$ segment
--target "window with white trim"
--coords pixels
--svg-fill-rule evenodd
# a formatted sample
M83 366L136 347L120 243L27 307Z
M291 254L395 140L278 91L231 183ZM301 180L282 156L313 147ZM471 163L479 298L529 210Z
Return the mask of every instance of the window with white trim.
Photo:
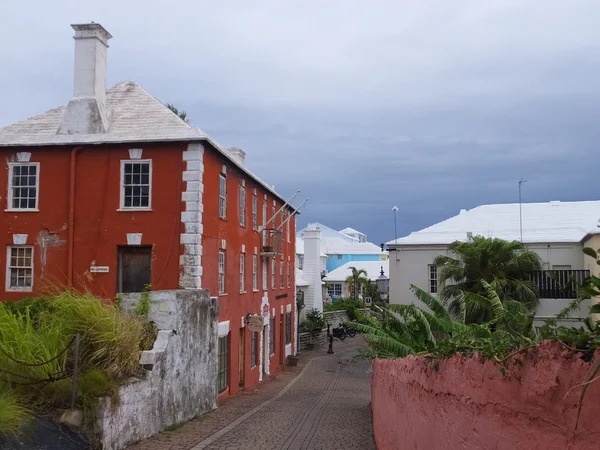
M288 260L287 265L287 287L290 288L290 263Z
M227 390L228 386L228 377L229 369L228 365L229 349L229 335L218 338L218 374L217 378L218 392L221 393Z
M285 320L285 324L286 330L285 329L286 341L286 345L287 345L291 344L292 330L292 313L290 312L286 312Z
M269 332L270 336L269 347L269 354L274 356L275 352L275 320L274 318L270 318L270 328Z
M227 190L227 181L226 177L222 174L220 174L219 179L219 217L222 219L226 219L226 206L227 200L226 202Z
M300 254L298 254L297 257L297 266L298 270L303 270L304 255Z
M7 205L9 210L38 210L39 184L39 163L8 163L8 164L9 171L8 186L8 203Z
M267 279L267 261L266 259L262 259L262 287L264 291L266 291L268 282Z
M280 263L280 284L280 288L283 289L284 287L284 263L282 260Z
M287 220L286 224L287 228L286 230L287 238L287 242L289 243L291 242L290 237L291 220L292 220L289 213L287 215L286 221Z
M257 231L258 227L258 220L257 213L258 215L257 208L257 195L255 194L252 199L252 229Z
M257 350L258 342L258 333L256 332L251 332L251 368L253 368L257 367L258 363L258 354Z
M275 289L275 268L276 262L275 258L272 258L271 261L271 288L274 289Z
M218 284L219 294L225 293L225 275L226 259L226 255L224 250L219 250L218 276Z
M9 246L7 252L7 260L6 291L32 291L33 285L33 246Z
M240 292L245 292L245 253L241 253L240 256Z
M433 294L437 294L438 290L438 289L437 266L433 264L432 265L428 265L429 285L429 292Z
M340 283L331 283L333 284L329 284L327 288L328 294L331 297L336 296L338 297L342 295L342 284Z
M240 226L245 227L246 227L246 191L245 186L240 185L239 198L239 208L240 222Z
M257 255L253 255L253 291L257 291L258 290L257 271L258 261L258 257Z
M151 209L151 203L152 167L152 160L121 160L121 203L120 208L125 209Z

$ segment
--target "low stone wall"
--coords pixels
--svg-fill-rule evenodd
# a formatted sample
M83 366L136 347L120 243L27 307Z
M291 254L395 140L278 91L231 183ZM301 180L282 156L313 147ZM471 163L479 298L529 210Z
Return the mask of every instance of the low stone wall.
M159 332L153 349L142 353L140 363L148 371L146 378L123 386L119 389L120 401L119 405L112 405L109 398L100 403L98 414L98 425L103 449L114 450L121 449L132 443L156 434L169 425L185 421L216 408L218 396L216 382L217 366L218 302L216 298L210 298L207 290L152 291L149 319L156 322ZM123 306L131 311L139 301L140 294L130 294L123 297Z
M411 356L394 360L375 360L372 382L372 404L375 440L379 450L405 449L484 450L511 450L525 448L551 450L576 449L580 450L597 449L600 429L600 379L591 384L586 393L578 427L575 431L575 421L581 387L570 389L583 383L592 364L583 361L578 353L573 352L558 343L549 341L512 358L503 377L498 363L459 356L440 362L437 369L422 357ZM516 358L523 362L522 366L516 363Z
M322 346L327 343L327 337L326 330L324 330L318 334L311 336L311 334L307 332L299 334L300 350L307 350L307 344L313 343L317 347Z

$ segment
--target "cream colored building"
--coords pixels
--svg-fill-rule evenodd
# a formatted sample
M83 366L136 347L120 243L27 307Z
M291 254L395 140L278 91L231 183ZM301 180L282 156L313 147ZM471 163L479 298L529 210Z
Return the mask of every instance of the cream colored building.
M496 237L507 240L522 240L533 251L540 256L545 271L552 270L557 277L566 282L572 277L579 281L590 274L598 274L599 267L592 258L583 253L584 246L600 250L600 201L566 202L553 201L546 203L522 203L522 228L520 217L519 204L484 205L468 210L461 210L459 214L444 221L388 243L389 255L390 303L420 304L410 290L410 285L414 284L435 295L440 288L434 261L437 256L446 254L447 246L457 240L465 240L472 236ZM535 278L541 298L536 314L537 323L560 312L576 295L575 290L561 289L542 270ZM587 316L591 305L595 300L584 301L582 308L571 316L570 323L575 324Z

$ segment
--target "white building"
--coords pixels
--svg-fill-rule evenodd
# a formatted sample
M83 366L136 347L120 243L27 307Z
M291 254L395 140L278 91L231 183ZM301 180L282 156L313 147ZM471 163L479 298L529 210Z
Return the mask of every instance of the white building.
M350 298L353 294L350 289L346 280L352 273L351 267L354 267L358 270L365 270L367 273L366 277L374 284L383 270L386 277L389 272L389 260L384 261L369 261L349 262L328 273L323 280L326 284L325 294L326 296L326 301L330 301L334 300L338 297Z
M367 235L350 227L346 227L338 232L341 233L351 237L355 239L360 243L364 243L367 242Z
M409 235L387 243L390 253L390 303L420 304L409 289L412 283L436 295L439 288L435 258L446 253L447 246L457 240L466 240L470 236L495 237L510 241L521 239L520 215L519 204L497 204L480 206L469 210L462 210L456 216ZM593 259L582 252L583 247L600 248L600 201L566 202L555 201L547 203L528 203L522 205L522 241L542 258L544 270L552 270L566 282L570 276L580 281L589 274L598 274L598 267ZM557 289L544 272L535 275L541 299L536 315L538 322L561 311L576 295L574 290ZM572 320L578 321L587 316L592 299L581 310L572 316Z

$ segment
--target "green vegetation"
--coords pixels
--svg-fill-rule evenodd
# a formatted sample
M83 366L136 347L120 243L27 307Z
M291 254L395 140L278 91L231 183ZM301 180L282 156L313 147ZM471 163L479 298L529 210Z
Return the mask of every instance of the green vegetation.
M56 295L28 299L18 302L0 304L0 411L0 433L16 433L34 413L50 413L55 410L70 407L74 358L73 342L75 334L80 333L78 390L77 405L85 410L88 429L93 425L95 400L100 397L110 396L118 403L118 383L140 373L139 360L141 349L156 337L156 330L143 315L123 312L118 305L108 301L103 301L87 293L64 292Z
M187 114L185 111L181 111L173 105L167 103L165 106L169 109L175 114L182 120L186 123L188 123L189 119L187 118Z
M357 314L356 310L364 307L363 302L352 298L339 298L338 300L328 303L324 303L324 312L341 311L346 311L350 321L356 320Z
M351 270L351 275L347 276L346 282L348 286L349 291L353 294L352 297L357 300L359 295L362 291L363 287L370 283L369 279L368 279L366 270L362 269L358 269L352 265L349 269Z
M443 286L440 292L440 298L452 312L457 313L463 303L466 307L466 323L484 323L491 320L491 310L477 301L471 301L468 295L486 296L488 291L484 282L490 285L498 296L501 302L512 301L521 303L528 311L533 312L539 301L535 284L529 281L529 275L534 271L541 269L541 261L537 254L528 250L521 242L515 241L509 242L501 239L476 236L464 242L458 240L448 247L448 256L439 256L435 261L438 271L438 279Z

